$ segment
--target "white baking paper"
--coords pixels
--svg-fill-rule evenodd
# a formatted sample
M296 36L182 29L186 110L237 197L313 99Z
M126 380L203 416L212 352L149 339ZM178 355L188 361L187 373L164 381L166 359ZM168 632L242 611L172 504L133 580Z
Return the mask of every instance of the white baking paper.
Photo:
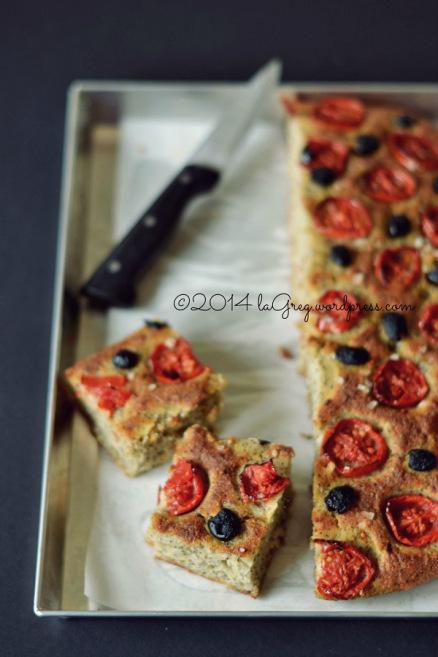
M221 435L253 436L283 442L294 447L293 476L295 495L288 524L287 540L270 565L262 595L255 600L168 564L154 560L152 549L144 543L144 533L155 504L157 487L166 480L167 464L133 480L126 477L101 449L99 458L96 503L86 562L85 591L91 606L126 611L171 612L320 613L357 614L405 613L411 611L433 611L438 595L438 583L431 583L410 592L371 599L336 602L318 600L313 594L313 566L310 548L310 487L314 446L309 436L311 432L304 382L297 372L297 323L303 319L298 316L283 318L280 311L241 307L220 311L178 310L173 306L176 295L200 293L240 297L248 292L248 302L256 304L259 293L268 305L276 295L288 293L290 286L289 249L287 231L288 182L284 138L280 122L271 121L255 126L218 191L193 205L185 217L175 240L146 279L140 291L140 306L133 310L114 310L110 313L106 343L111 343L139 327L145 317L166 319L191 341L200 359L224 374L228 382L220 428ZM120 237L211 127L208 122L137 119L124 120L121 127L114 237ZM296 358L291 360L280 357L279 346L288 347ZM278 297L277 308L284 304L285 297ZM218 295L214 300L218 308L223 302Z

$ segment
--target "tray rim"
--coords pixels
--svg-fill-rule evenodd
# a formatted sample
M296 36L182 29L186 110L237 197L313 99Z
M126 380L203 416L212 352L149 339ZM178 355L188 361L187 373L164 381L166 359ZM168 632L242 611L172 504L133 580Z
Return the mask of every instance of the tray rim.
M438 618L438 611L416 612L411 613L392 611L367 612L341 611L334 609L314 612L310 611L248 611L240 612L178 611L85 610L45 609L39 602L41 592L44 563L44 543L46 535L49 476L49 466L55 405L55 385L59 356L62 302L67 243L68 211L71 194L73 165L76 141L75 132L79 116L79 100L82 93L101 92L105 93L182 91L216 91L237 89L244 86L246 82L232 81L133 81L119 80L79 79L71 82L67 89L66 110L63 135L63 147L61 183L56 244L56 262L54 272L53 302L50 326L50 351L47 384L44 438L36 562L34 585L33 610L36 617L79 618L89 617L114 618L120 617L181 618L336 618L415 618ZM438 82L355 82L351 81L325 82L286 81L279 86L279 90L288 90L325 93L333 90L372 93L415 93L438 94Z

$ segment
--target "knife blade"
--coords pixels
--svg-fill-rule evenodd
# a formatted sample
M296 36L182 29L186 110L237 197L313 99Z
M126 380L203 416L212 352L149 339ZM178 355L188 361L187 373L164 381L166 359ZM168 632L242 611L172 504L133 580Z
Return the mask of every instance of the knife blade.
M250 80L245 90L240 92L236 101L226 110L216 126L205 140L194 152L184 167L151 205L139 218L130 230L97 268L81 289L81 293L92 302L102 307L117 306L131 306L135 300L135 284L139 277L155 260L170 238L187 204L197 196L211 191L219 182L223 171L254 121L263 111L280 78L281 64L274 59L257 72Z

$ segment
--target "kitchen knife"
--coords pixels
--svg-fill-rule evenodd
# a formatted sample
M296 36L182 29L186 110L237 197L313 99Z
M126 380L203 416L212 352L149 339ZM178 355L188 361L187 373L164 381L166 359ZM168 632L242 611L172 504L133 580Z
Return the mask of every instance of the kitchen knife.
M281 67L279 61L273 60L258 71L248 84L247 88L239 94L237 101L226 111L208 137L194 153L184 167L153 203L141 216L132 228L99 266L81 289L81 293L93 302L103 307L132 305L135 299L135 283L141 273L151 265L170 237L187 203L197 196L208 192L216 186L228 161L254 121L261 114L279 81Z

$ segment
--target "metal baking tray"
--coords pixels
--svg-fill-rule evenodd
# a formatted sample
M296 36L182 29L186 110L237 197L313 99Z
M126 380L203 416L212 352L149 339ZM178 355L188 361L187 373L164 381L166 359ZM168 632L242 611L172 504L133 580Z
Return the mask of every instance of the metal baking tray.
M71 406L58 383L58 373L80 356L101 347L106 315L88 309L78 301L75 291L109 249L111 232L108 228L115 200L114 175L117 159L117 136L121 120L127 117L158 116L177 116L182 118L205 117L209 119L216 117L242 86L238 84L91 82L76 82L69 88L66 120L61 202L52 326L40 516L34 603L34 611L39 616L150 616L158 614L150 611L130 612L106 609L90 609L82 587L86 551L87 525L77 528L74 537L69 528L70 506L76 502L70 496L72 478L81 474L81 499L92 502L93 482L86 479L87 462L73 463L71 450L74 416ZM426 113L432 118L438 118L438 85L396 84L317 84L289 83L283 89L307 94L352 93L360 97L399 103ZM310 612L294 613L265 612L265 616L313 616ZM342 615L335 608L317 615ZM413 613L417 616L437 616L438 610L428 613ZM68 560L75 568L66 569L65 565ZM172 615L188 615L184 613L168 612ZM81 427L76 426L75 431L81 433ZM388 616L405 615L395 612Z

